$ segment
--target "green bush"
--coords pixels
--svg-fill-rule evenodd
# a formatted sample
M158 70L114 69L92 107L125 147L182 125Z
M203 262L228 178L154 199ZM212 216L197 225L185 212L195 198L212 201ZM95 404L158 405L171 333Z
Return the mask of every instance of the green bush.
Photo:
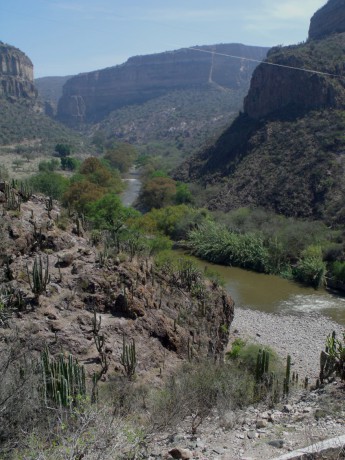
M321 247L317 246L309 246L306 250L302 252L302 256L293 271L294 278L299 281L305 284L310 285L316 288L322 287L325 283L326 265L322 258L322 252Z
M30 184L36 192L40 192L55 199L61 199L63 195L67 189L69 185L69 181L64 177L60 174L53 172L40 172L29 179Z

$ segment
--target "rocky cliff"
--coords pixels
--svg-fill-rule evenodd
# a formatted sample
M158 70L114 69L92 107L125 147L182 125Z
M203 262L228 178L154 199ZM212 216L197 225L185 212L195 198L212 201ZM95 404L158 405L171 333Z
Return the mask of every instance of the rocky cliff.
M12 46L0 42L0 97L2 97L13 100L21 99L34 100L36 99L37 93L33 81L33 65L30 59L20 50Z
M242 206L261 206L289 216L321 218L331 222L344 222L345 217L342 204L345 198L345 155L344 120L345 98L345 33L333 33L319 40L310 40L306 43L294 46L273 48L268 54L267 62L258 66L253 75L250 88L244 104L244 111L213 145L185 163L175 175L181 180L195 180L207 186L212 185L214 189L213 199L208 199L207 205L213 209L227 210ZM335 1L329 3L317 13L316 17L330 24L329 8L344 3ZM333 20L341 15L333 8ZM313 16L311 30L315 28Z
M254 72L249 91L244 103L244 112L253 118L260 119L276 112L301 111L327 107L342 108L345 103L345 80L341 77L344 73L345 63L344 55L345 51L345 34L337 34L316 42L308 42L304 44L295 46L273 48L268 54L266 63L258 66Z
M62 97L59 102L58 109L58 118L66 123L75 125L81 122L88 122L98 120L104 117L112 111L126 105L141 103L163 95L170 91L191 88L198 88L212 84L228 89L236 89L249 82L256 62L222 56L214 53L220 53L258 60L262 60L267 52L267 48L257 47L250 47L239 44L221 45L198 47L201 51L185 49L157 54L130 58L127 62L121 65L94 72L79 75L71 79L65 84Z
M309 39L320 39L332 34L345 32L345 0L329 0L326 5L325 5L314 14L311 20L310 24L309 35Z

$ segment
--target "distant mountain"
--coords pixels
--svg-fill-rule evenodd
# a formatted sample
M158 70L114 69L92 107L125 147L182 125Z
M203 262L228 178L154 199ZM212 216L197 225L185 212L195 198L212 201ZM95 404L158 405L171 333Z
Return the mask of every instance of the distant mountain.
M83 123L93 123L101 121L113 111L129 105L141 104L166 95L173 91L207 89L211 87L216 87L224 92L231 91L238 91L242 93L247 91L252 73L258 63L246 59L251 59L259 61L265 58L268 49L266 48L236 44L224 44L218 45L197 47L200 51L186 49L150 55L133 57L121 65L93 72L81 74L68 80L64 86L63 93L58 105L57 118L70 126L77 126ZM237 56L239 58L231 58L223 55Z
M343 207L345 196L345 25L343 19L345 8L345 0L331 0L313 16L310 28L311 33L307 42L300 45L274 48L268 53L267 62L279 65L260 64L254 72L249 92L244 102L244 111L213 145L185 162L176 173L176 178L197 182L213 189L213 198L206 204L213 209L229 210L241 206L261 206L289 216L322 218L332 222L345 222L345 211ZM324 25L322 39L314 39L316 23ZM315 73L292 69L291 67L315 70Z
M43 109L38 99L38 93L34 84L33 73L33 65L30 59L20 50L10 45L0 42L0 146L4 147L0 152L5 152L7 147L12 151L17 145L17 151L35 154L40 153L52 153L57 142L66 142L72 145L77 153L88 149L88 144L80 135L48 117L43 113Z

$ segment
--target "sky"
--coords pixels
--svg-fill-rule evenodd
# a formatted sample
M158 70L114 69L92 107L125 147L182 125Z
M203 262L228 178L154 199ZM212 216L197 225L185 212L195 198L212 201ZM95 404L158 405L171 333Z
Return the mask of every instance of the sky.
M248 45L270 46L295 44L303 41L307 38L310 19L314 12L326 3L326 0L10 0L0 0L0 40L21 49L33 61L35 77L72 75L113 66L124 62L131 56L149 54L199 45L209 45L221 43L242 43Z

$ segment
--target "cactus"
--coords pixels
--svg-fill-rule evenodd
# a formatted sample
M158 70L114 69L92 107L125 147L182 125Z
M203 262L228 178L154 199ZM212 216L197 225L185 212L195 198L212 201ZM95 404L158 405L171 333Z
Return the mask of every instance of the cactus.
M264 376L268 373L269 365L269 360L270 356L268 351L266 350L262 350L260 349L257 356L256 371L255 376L256 374L256 381L258 382L262 382L264 378Z
M86 392L85 375L84 367L80 365L76 359L71 354L66 361L62 353L57 359L53 359L50 355L47 347L41 352L41 362L43 382L43 394L46 405L48 405L48 401L52 402L56 405L62 407L71 407L77 405L79 396L85 396Z
M93 328L92 330L95 344L98 352L101 365L101 370L98 372L94 372L92 382L93 380L93 384L91 402L94 403L98 400L98 383L104 374L105 375L107 373L109 366L108 358L105 349L105 338L103 334L100 334L101 324L101 315L97 321L96 309L94 309Z
M10 189L7 196L6 203L6 209L9 210L20 211L21 205L21 198L12 190L14 189Z
M46 211L47 209L49 219L51 219L51 214L50 214L53 209L53 200L51 196L46 200L45 207L46 205Z
M330 377L334 374L341 378L343 382L345 379L345 333L343 339L343 343L338 339L336 337L336 333L334 330L333 333L327 337L325 351L322 351L320 357L320 381L323 385L324 380Z
M120 362L123 367L126 375L129 379L130 380L132 380L135 374L136 364L137 366L136 352L135 343L134 339L132 339L131 344L127 345L125 340L125 336L123 333L123 344L122 353L120 358Z
M49 268L49 261L47 256L45 269L44 270L41 255L40 257L35 259L31 275L30 274L28 264L27 267L27 271L30 287L35 296L35 299L38 301L39 296L46 290L46 288L50 281Z
M33 190L28 183L29 182L21 182L20 184L19 193L23 201L26 202L30 199L33 193Z
M286 367L286 371L283 386L283 392L284 396L288 396L290 389L290 382L291 364L291 356L289 355L287 356Z

